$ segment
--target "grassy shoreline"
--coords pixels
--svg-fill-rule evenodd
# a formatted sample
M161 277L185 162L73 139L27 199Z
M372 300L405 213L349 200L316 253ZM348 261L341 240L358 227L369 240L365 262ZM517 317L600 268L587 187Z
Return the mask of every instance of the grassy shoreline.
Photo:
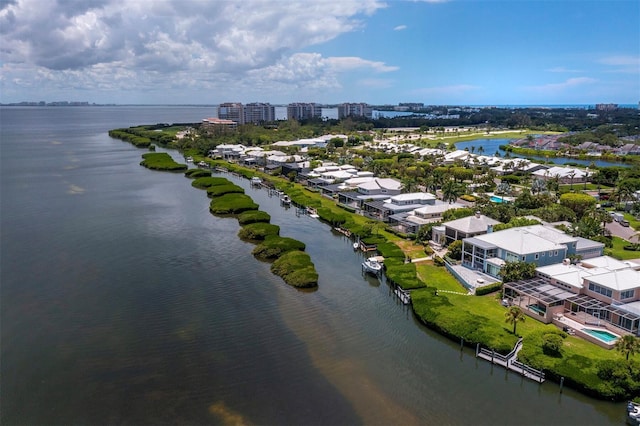
M517 338L504 323L504 309L496 299L496 293L483 296L465 296L463 288L443 267L430 264L417 265L412 263L404 264L404 258L416 255L403 244L396 244L404 239L388 231L384 225L343 209L334 202L307 188L281 177L275 177L220 160L212 160L194 156L195 161L205 161L211 166L220 166L246 177L259 176L287 194L298 204L315 207L321 219L333 226L339 226L364 239L371 239L378 243L379 250L386 259L387 275L393 283L407 289L412 289L412 312L422 324L456 341L463 339L467 346L479 344L502 353L510 351ZM541 336L557 331L556 327L543 324L530 318L518 327L518 334L524 338L524 348L519 358L535 368L542 369L551 380L566 379L565 384L593 397L611 400L629 399L633 396L614 381L605 381L599 375L601 362L624 362L620 354L599 347L572 336L562 336L563 345L559 357L551 357L540 350ZM271 268L284 278L297 276L283 272L287 267L289 272L301 267L306 261L303 256L296 255L286 259ZM265 236L265 242L255 250L259 257L269 258L272 249L278 251L287 242L277 241L281 236ZM218 177L202 177L202 188L219 185ZM213 198L238 197L244 195L232 193ZM242 211L257 210L257 206ZM454 291L448 294L438 290ZM283 250L279 257L286 252L294 250ZM502 134L494 137L506 137Z

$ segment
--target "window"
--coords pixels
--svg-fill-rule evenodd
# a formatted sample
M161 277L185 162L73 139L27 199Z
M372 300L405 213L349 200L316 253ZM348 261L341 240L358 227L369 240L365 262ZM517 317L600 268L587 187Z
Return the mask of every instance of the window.
M612 290L592 283L589 283L589 290L603 295L607 297L612 297Z
M545 252L542 252L541 255L543 258L545 256Z
M524 257L526 256L522 256L521 259L523 262L524 262L526 258Z
M539 258L539 254L535 254L535 260L538 260Z
M557 249L554 253L554 256L558 256L558 252Z
M634 296L634 290L628 290L626 291L622 291L621 294L621 299L626 299L633 298Z

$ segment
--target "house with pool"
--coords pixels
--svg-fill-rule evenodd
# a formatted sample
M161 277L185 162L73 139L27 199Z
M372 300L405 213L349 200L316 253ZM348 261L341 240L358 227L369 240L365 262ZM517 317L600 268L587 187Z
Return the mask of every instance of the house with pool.
M578 335L603 347L611 348L618 336L629 333L640 336L640 264L629 261L622 261L606 256L601 256L584 260L575 265L568 262L538 267L534 278L504 284L504 298L510 304L520 306L526 314L544 323L553 323L566 330L572 330Z
M511 228L495 232L489 232L485 234L463 239L462 254L462 265L473 270L479 270L498 279L501 268L508 262L522 262L533 263L540 266L562 263L566 259L573 256L586 259L603 255L604 244L579 237L574 237L547 225L534 225L522 227Z

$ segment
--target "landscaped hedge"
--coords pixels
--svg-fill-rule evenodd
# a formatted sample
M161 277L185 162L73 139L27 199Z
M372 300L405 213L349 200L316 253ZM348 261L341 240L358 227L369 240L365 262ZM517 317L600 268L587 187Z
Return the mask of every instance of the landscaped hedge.
M214 186L232 184L228 179L220 177L198 177L190 184L194 187L201 189L205 189Z
M271 271L275 274L283 278L286 283L295 287L302 288L310 288L317 287L318 279L318 275L312 262L309 255L305 252L294 250L285 253L274 262L271 267Z
M244 194L245 190L241 187L231 183L225 185L217 185L208 187L206 190L209 197L218 197L226 194L230 194L234 193L239 194Z
M484 295L498 291L502 288L502 282L498 282L496 283L495 283L480 287L476 288L475 293L476 296L480 296Z
M219 197L213 198L210 204L210 211L214 214L238 214L250 210L257 210L259 206L248 196L244 194L229 193L231 194L226 194Z
M307 245L299 241L288 237L272 236L267 236L264 241L253 250L254 256L264 260L276 259L289 251L296 250L303 251Z
M145 167L153 170L172 171L172 172L183 171L187 169L187 164L182 164L176 163L171 156L167 153L158 153L150 152L142 155L143 161L139 164Z
M264 240L267 236L274 235L279 235L280 227L277 225L266 223L259 222L245 225L240 230L238 234L240 238L244 239L253 240Z
M271 216L267 212L259 210L252 210L241 213L238 217L238 221L240 225L245 225L253 223L260 223L258 222L266 223L270 223Z

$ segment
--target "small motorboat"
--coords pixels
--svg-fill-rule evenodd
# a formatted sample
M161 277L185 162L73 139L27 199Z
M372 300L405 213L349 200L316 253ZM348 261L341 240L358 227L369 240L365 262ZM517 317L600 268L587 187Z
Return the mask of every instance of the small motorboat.
M252 186L258 186L262 185L262 179L259 177L255 176L251 178L250 182Z
M307 207L307 213L310 217L315 218L319 218L319 215L317 214L317 210L311 207Z
M291 199L288 195L284 194L280 199L281 203L284 205L290 205L291 203Z
M363 272L378 275L381 273L383 265L377 259L373 258L367 258L362 264L362 268Z
M193 163L194 159L193 161L193 157L189 156L187 158L186 156L186 161L190 163Z
M354 251L359 249L360 248L360 244L359 242L355 242L354 241L353 246Z
M198 167L208 167L208 163L205 162L205 161L201 161L198 163Z

